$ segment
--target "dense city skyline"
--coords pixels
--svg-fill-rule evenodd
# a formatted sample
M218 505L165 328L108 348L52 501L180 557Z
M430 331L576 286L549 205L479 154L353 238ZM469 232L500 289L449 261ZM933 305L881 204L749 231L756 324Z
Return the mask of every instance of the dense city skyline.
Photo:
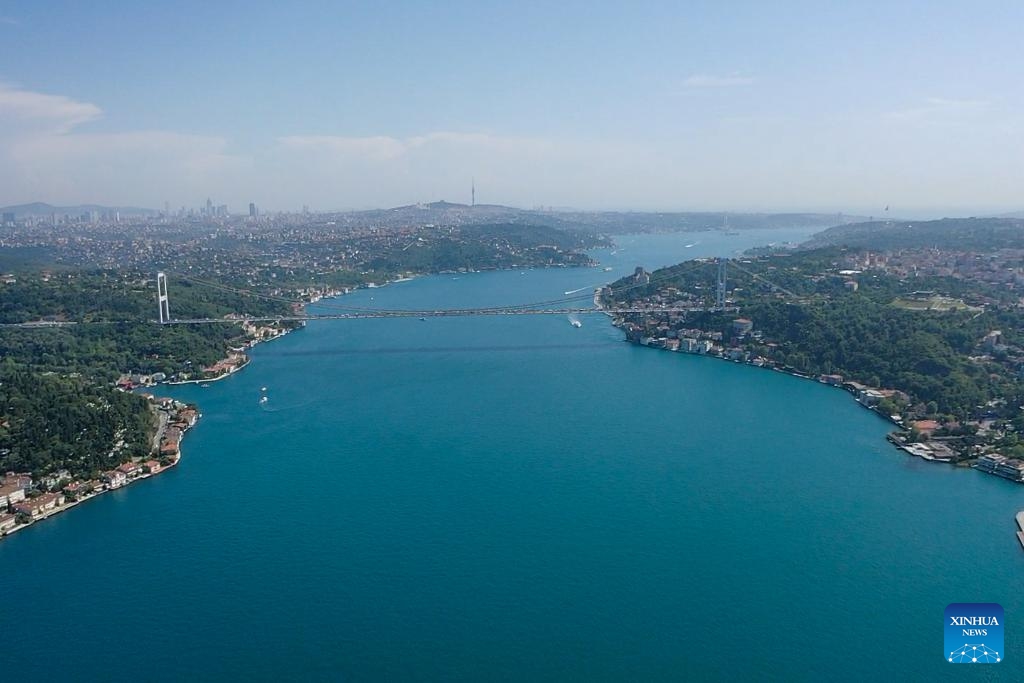
M286 8L262 3L209 7L196 3L137 8L61 3L44 8L22 2L0 3L0 37L8 52L0 76L0 205L24 203L196 206L211 195L241 214L252 200L268 210L326 210L393 206L441 199L469 203L471 179L475 178L478 203L637 210L846 211L879 216L888 204L901 216L1019 211L1024 137L1020 125L1020 61L1014 47L1024 8L994 2L960 9L916 3L826 9L809 3L674 6L650 4L628 10L575 4L497 9L464 2L438 9L406 3L339 9L326 2Z

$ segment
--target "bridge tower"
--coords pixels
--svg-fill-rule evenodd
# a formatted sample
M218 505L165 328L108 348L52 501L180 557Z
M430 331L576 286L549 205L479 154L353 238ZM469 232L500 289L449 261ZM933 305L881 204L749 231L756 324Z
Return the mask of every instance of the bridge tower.
M716 308L720 310L724 310L726 297L726 265L727 259L719 258L718 261L717 282L716 295Z
M167 279L165 273L158 271L157 276L158 312L160 324L165 324L170 321L169 306L169 298L167 288Z

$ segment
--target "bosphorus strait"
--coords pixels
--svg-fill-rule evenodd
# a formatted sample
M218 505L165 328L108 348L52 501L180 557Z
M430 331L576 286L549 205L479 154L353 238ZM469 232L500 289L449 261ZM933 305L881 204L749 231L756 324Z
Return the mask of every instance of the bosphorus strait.
M0 602L7 608L5 680L21 680L57 670L77 680L862 680L881 671L892 680L932 680L957 674L942 658L943 609L950 602L997 602L1006 610L1006 658L985 673L1007 681L1023 677L1020 572L1024 560L1013 530L1024 487L966 469L932 465L893 449L883 438L891 426L834 388L765 370L693 355L654 352L627 343L604 315L588 315L578 327L559 316L315 321L293 334L254 349L247 369L211 386L159 387L157 393L199 405L204 417L182 444L183 462L172 472L90 502L0 543ZM437 275L354 293L344 299L350 305L424 310L544 301L620 277L637 265L652 267L803 236L792 231L764 231L732 237L717 233L622 236L617 249L594 252L614 273L591 267Z

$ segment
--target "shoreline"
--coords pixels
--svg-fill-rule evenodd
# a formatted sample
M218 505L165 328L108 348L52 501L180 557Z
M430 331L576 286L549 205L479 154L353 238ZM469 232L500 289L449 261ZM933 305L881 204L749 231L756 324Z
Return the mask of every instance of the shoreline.
M171 386L175 386L193 384L201 384L219 381L229 377L247 366L251 362L251 358L246 354L245 356L246 360L241 364L235 367L231 370L215 377L210 378L192 379L187 380L159 382L157 385L161 384ZM284 336L283 334L278 336Z
M123 485L113 488L104 488L83 496L73 501L66 502L47 511L24 524L20 524L0 533L0 541L13 534L33 526L38 523L67 511L110 492L123 489L139 481L157 476L177 466L180 461L180 457L173 460L170 464L163 466L157 472L141 474L129 480Z
M1024 480L995 471L977 467L977 458L974 463L968 462L971 458L960 460L954 460L948 447L940 443L938 447L923 443L907 443L899 438L899 429L886 434L885 439L898 450L926 461L946 464L954 467L978 470L988 474L993 474L1018 484L1024 484ZM775 366L734 359L715 353L706 353L674 350L663 347L651 346L627 338L623 340L634 345L672 353L679 353L690 356L699 356L738 364L770 370L801 379L810 380L823 385L838 388L853 396L853 391L840 384L831 384L813 376ZM884 420L902 429L904 428L902 421L898 421L879 412L854 396L854 402ZM1023 546L1024 544L1024 530L1018 534ZM613 322L613 326L621 330L621 328Z
M58 492L59 503L37 515L33 514L26 523L20 523L0 531L0 542L7 537L105 494L158 475L177 466L183 456L179 445L167 465L161 465L158 470L149 472L138 471L117 484L105 483L71 501L65 501L63 492L67 485ZM300 327L278 328L279 332L267 338L256 338L247 342L241 353L244 361L221 374L213 377L172 381L162 381L140 385L135 388L150 390L159 385L178 386L193 384L206 384L222 380L234 375L250 365L252 358L247 351L258 344L277 340L304 326L304 322ZM403 274L392 280L388 279L381 284L371 283L339 290L329 290L311 297L310 301L302 303L300 310L305 313L306 307L328 298L339 298L360 289L374 289L397 283L408 282L420 277L448 274L443 272ZM172 419L160 420L153 441L156 446L150 453L151 459L160 457L160 445L172 424ZM156 411L160 410L159 406L168 402L176 408L173 417L179 419L182 412L189 409L186 405L172 399L160 399L149 393L148 400L157 406ZM195 418L179 427L178 445L202 414L195 410ZM465 273L485 272L475 269L466 269ZM230 355L219 363L232 360ZM519 270L511 267L496 270ZM600 290L595 289L595 305L597 295ZM569 267L564 265L548 267ZM244 322L225 320L225 322Z
M182 454L179 445L172 456L168 456L168 464L159 464L157 470L143 471L146 465L130 461L123 463L109 472L120 471L127 463L140 468L130 475L123 475L123 480L117 479L117 483L108 481L70 501L64 498L68 487L83 483L78 479L61 488L57 495L61 502L37 515L32 515L27 522L17 524L0 532L0 541L18 532L76 507L81 504L99 497L107 493L125 488L140 481L154 477L174 468L181 462ZM175 409L166 421L161 420L154 438L155 443L161 443L171 428L177 429L179 441L174 444L180 444L180 440L196 423L202 415L181 402L171 402ZM160 405L173 399L148 399L155 407L155 413L160 411ZM149 453L150 460L143 462L147 464L160 457L160 447L158 446ZM196 415L190 419L182 414L189 409ZM103 473L100 480L94 480L98 484L107 473ZM34 499L26 497L25 501Z
M627 338L623 340L630 344L656 350L692 356L704 357L746 366L770 370L800 379L809 380L822 385L837 388L852 396L855 403L882 419L900 428L904 426L901 422L883 414L856 398L851 390L840 384L830 384L810 375L768 364L758 364L748 360L732 359L716 353L703 353L653 346ZM936 457L928 446L921 444L907 444L899 442L896 436L898 429L888 433L885 438L897 449L930 462L940 462L956 466L965 466L950 459L942 457ZM613 326L621 330L621 327L613 322Z

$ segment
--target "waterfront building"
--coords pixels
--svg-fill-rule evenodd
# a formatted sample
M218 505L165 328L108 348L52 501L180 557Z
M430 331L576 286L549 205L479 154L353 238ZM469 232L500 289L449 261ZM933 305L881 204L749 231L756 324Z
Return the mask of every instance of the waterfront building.
M13 507L15 512L21 514L28 515L34 518L40 516L49 511L63 504L65 500L63 493L47 493L34 498L24 500Z
M16 483L0 485L0 509L5 509L9 506L24 500L25 498L25 490Z
M124 473L116 470L106 472L102 473L101 477L107 484L110 489L119 488L127 483L127 478Z
M0 513L0 535L17 525L17 516L14 514L4 513Z
M1024 481L1024 461L1011 458L1007 458L1004 462L1000 463L994 470L994 474L1018 482Z
M977 469L989 473L994 473L996 468L1009 459L1000 454L994 453L990 453L979 457L974 466Z
M733 320L732 327L733 325L733 331L736 336L743 336L749 333L753 330L753 323L751 320L744 318L740 318Z
M122 473L127 477L131 477L137 475L141 471L141 467L137 464L133 462L127 462L118 466L116 469Z

